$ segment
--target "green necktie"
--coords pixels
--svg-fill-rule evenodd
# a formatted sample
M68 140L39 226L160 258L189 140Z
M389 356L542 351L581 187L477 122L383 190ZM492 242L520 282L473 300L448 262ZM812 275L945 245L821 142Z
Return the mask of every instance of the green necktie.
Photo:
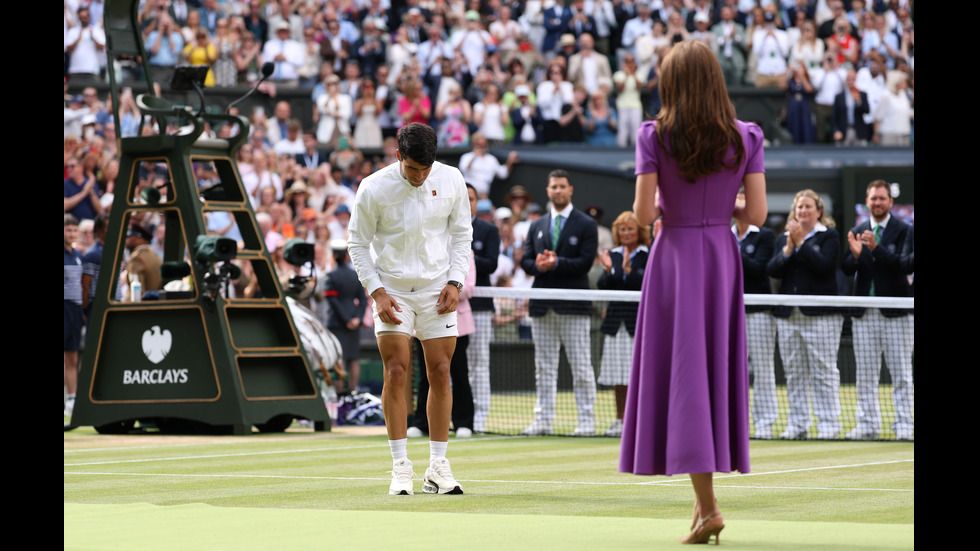
M561 228L561 216L559 215L555 217L555 218L552 230L552 240L553 250L557 248L557 245Z
M873 233L876 244L880 243L882 228L880 224L874 228ZM875 296L874 284L873 275L872 276L872 280L870 288L870 293L869 291L870 296ZM872 256L872 263L874 260Z

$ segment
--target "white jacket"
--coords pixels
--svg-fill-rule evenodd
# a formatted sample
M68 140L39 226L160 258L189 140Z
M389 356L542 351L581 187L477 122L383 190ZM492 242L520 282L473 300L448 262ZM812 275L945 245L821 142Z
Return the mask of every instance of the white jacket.
M464 282L470 265L472 230L468 193L463 177L457 168L435 162L427 179L421 186L415 187L402 177L398 161L379 170L362 181L357 190L349 226L348 247L355 271L369 294L382 287L405 292L445 286L450 280Z

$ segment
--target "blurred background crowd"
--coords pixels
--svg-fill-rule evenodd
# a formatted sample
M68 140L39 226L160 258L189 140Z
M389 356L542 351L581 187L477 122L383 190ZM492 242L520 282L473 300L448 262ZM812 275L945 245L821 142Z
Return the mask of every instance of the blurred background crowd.
M639 122L659 112L659 63L677 41L703 40L716 52L729 86L785 89L786 103L780 120L794 142L862 146L914 144L914 1L902 0L142 0L139 5L139 22L154 82L166 89L176 66L209 65L205 87L249 87L260 81L263 64L272 63L272 73L258 90L272 98L283 88L309 90L313 112L297 114L289 101L277 101L270 113L260 107L243 114L251 122L249 141L238 151L238 168L273 257L287 239L300 237L317 244L317 269L326 274L336 267L331 240L345 240L350 203L361 179L394 160L394 133L406 122L425 122L437 129L440 147L468 148L458 166L480 194L475 214L497 224L501 238L501 260L493 284L528 284L519 265L524 230L543 208L521 185L509 185L504 204L493 205L488 197L491 184L505 180L518 157L515 151L500 160L488 150L510 144L575 144L632 149ZM93 245L92 220L111 209L119 168L116 138L159 130L141 123L142 116L131 91L120 94L118 121L112 113L111 98L98 95L112 70L120 83L144 81L140 64L107 63L102 0L64 0L65 152L65 210L81 222L76 248L85 252ZM215 234L235 237L234 219L208 221ZM165 228L147 227L149 245L161 239ZM207 166L199 166L199 184L212 179ZM602 225L602 205L587 208ZM506 312L509 321L522 319L521 312ZM217 137L232 127L207 129Z

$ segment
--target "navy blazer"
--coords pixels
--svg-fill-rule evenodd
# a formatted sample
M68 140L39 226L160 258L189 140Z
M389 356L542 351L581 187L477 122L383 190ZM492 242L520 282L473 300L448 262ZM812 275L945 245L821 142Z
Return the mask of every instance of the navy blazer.
M314 170L321 165L329 161L329 154L326 149L321 148L317 148L317 159L310 159L315 162L315 166L309 167L307 164L307 152L294 155L294 157L298 166L308 168Z
M875 296L902 297L910 297L910 289L906 272L902 264L901 256L909 229L909 225L893 215L889 220L874 251L870 251L866 246L862 246L861 254L856 260L848 247L845 251L842 263L842 269L846 276L854 276L853 285L853 295L858 296L869 296L873 280ZM860 224L851 230L858 238L866 231L871 231L872 227L870 220ZM882 309L882 315L889 317L898 317L908 313L908 309ZM855 308L852 315L859 317L863 315L865 308Z
M360 282L356 273L350 264L343 264L338 266L327 275L327 288L324 294L330 306L330 316L326 327L345 327L348 321L355 318L363 318L367 302L364 288Z
M854 115L854 125L856 137L861 140L871 140L873 132L872 125L865 122L863 115L869 114L869 104L867 94L861 90L860 95L860 105L855 104ZM831 122L833 131L839 131L846 135L848 125L846 97L844 96L849 92L845 91L835 96L832 112Z
M572 16L570 9L557 3L543 10L543 26L546 33L543 39L541 50L542 53L552 52L557 49L559 39L561 34L568 32L568 24Z
M650 250L645 246L640 246L630 263L630 273L624 277L622 266L623 262L623 250L619 247L609 251L612 266L609 273L603 271L598 280L597 285L598 289L623 290L641 290L643 280ZM608 335L615 335L619 330L620 326L624 323L630 336L634 336L638 312L638 302L610 302L607 307L605 316L600 327L601 332Z
M596 222L588 215L574 208L559 235L558 243L554 250L557 255L557 263L553 269L545 272L539 271L535 263L538 254L553 249L551 239L552 218L550 214L541 217L530 225L525 243L521 266L527 274L534 277L532 288L589 289L588 273L596 257L598 248L598 234ZM591 301L577 301L532 299L529 305L529 313L531 317L540 317L545 315L548 309L552 309L559 314L573 314L590 315L592 311Z
M837 263L840 256L840 241L838 232L833 228L828 228L824 231L819 231L805 241L800 248L787 257L781 253L787 242L787 233L780 234L777 240L773 255L767 267L770 276L781 280L779 294L820 295L838 295L837 270ZM843 313L840 309L824 307L808 307L800 305L801 314L811 316ZM775 306L773 310L774 317L789 318L792 306Z
M771 294L771 285L767 267L769 261L773 255L775 244L775 234L770 229L763 227L755 232L749 232L739 244L743 270L743 288L745 294ZM763 305L746 305L746 313L767 311L771 310L771 306Z
M476 286L491 286L490 275L497 270L500 251L500 238L499 231L495 224L475 216L472 221L473 227L472 252L476 269ZM472 311L494 311L493 297L471 297L469 301Z

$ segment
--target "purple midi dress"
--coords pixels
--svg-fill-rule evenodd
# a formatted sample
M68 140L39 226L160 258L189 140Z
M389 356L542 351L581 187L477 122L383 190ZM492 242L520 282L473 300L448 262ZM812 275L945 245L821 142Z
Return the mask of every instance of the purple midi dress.
M619 471L645 475L665 475L714 472L749 472L749 388L741 258L736 239L730 228L736 195L745 174L764 172L763 134L758 125L737 121L746 151L743 164L688 182L679 174L676 163L657 142L654 121L646 121L639 128L636 153L636 174L657 173L663 225L650 253L642 287L621 444Z

